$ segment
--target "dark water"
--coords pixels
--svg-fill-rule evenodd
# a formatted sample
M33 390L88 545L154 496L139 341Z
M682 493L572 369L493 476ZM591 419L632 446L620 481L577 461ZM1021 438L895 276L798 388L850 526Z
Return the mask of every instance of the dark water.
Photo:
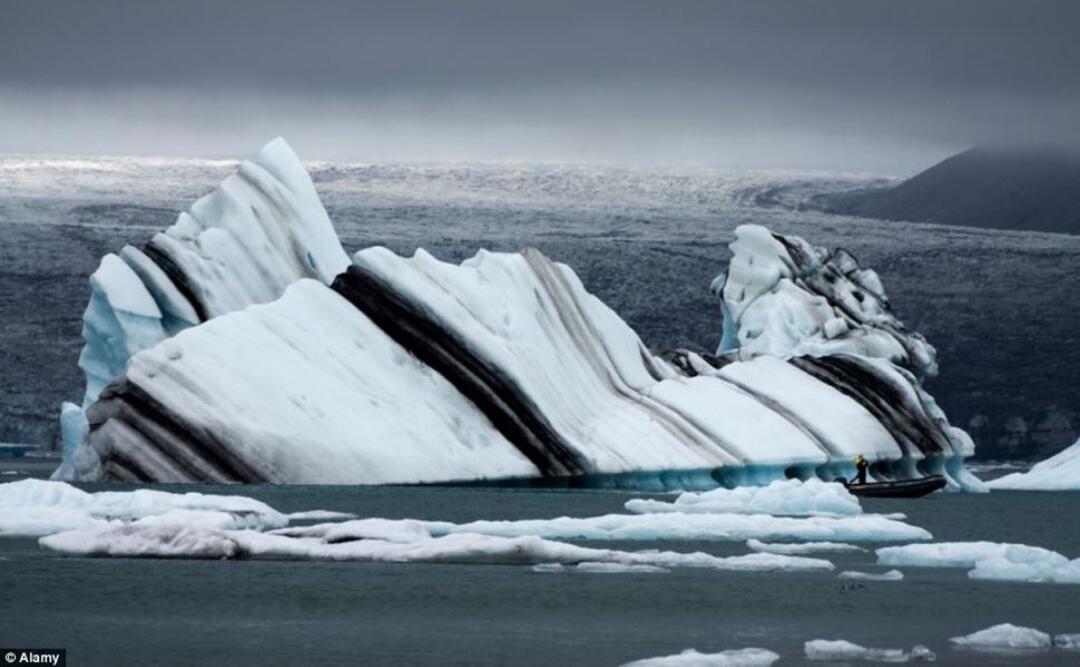
M844 582L833 574L735 573L686 569L664 574L537 573L519 566L233 561L180 561L62 557L39 549L33 539L0 539L0 645L67 647L70 665L307 664L374 665L617 665L630 660L678 652L691 647L706 651L755 646L781 653L780 665L803 664L802 643L813 638L842 638L875 647L909 648L919 642L938 652L938 664L1076 665L1080 654L1061 651L999 655L949 649L946 639L1006 621L1054 633L1080 632L1080 586L971 582L963 570L906 568L903 582ZM284 511L325 508L383 517L464 520L589 515L619 511L629 494L591 491L451 488L250 487L242 490ZM1080 557L1080 493L997 493L989 495L939 495L918 501L865 501L867 511L902 511L941 540L981 539L1035 544ZM696 542L604 543L622 548L665 548L731 554L745 552L743 544ZM872 554L830 556L840 569L875 570Z

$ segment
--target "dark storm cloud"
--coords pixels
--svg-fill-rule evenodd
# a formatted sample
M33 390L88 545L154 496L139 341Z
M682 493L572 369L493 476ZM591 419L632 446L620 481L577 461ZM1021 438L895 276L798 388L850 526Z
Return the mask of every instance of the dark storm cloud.
M188 136L189 153L209 151L195 136L215 126L242 132L244 127L304 135L315 153L338 158L348 154L330 132L351 134L361 158L379 132L388 155L430 156L702 160L731 147L770 156L750 163L834 166L908 167L914 161L977 141L1075 140L1080 109L1080 2L882 2L871 0L784 2L311 2L3 2L0 28L0 116L27 129L22 141L7 137L0 149L59 149L35 103L65 107L68 132L86 133L70 150L101 150L105 135L93 136L93 127L115 114L143 140L172 149L169 133ZM897 154L866 160L858 148ZM446 134L477 134L475 144ZM303 120L323 123L324 137ZM226 111L247 114L243 124Z

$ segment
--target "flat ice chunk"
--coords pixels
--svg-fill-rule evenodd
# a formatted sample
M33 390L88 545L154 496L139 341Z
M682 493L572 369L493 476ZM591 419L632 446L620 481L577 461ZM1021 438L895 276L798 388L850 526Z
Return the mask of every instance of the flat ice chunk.
M1052 556L1036 557L1021 552L1009 551L1004 557L988 559L977 562L973 570L969 571L968 576L973 579L1026 582L1032 583L1080 584L1080 558L1069 561L1062 555L1051 552Z
M877 550L878 563L882 565L971 568L967 576L973 579L1028 582L1037 583L1080 584L1080 559L1070 560L1060 553L1043 548L1019 544L984 542L957 542L910 545L895 547L885 547Z
M895 663L905 663L911 661L923 661L928 662L936 659L936 655L924 646L918 645L909 652L901 649L891 649L869 648L844 640L830 640L818 639L805 642L804 651L807 659L814 661L844 662L849 661L865 661Z
M589 548L532 536L502 537L472 534L456 534L433 538L416 531L413 539L406 539L407 528L395 532L385 527L364 531L368 535L393 534L394 539L358 536L358 530L351 531L353 539L332 543L333 533L325 531L325 539L313 531L290 534L282 532L266 533L249 530L227 530L195 524L149 522L145 519L128 524L114 523L67 531L43 537L39 542L43 547L68 554L138 557L305 559L340 561L473 563L528 565L546 563L572 564L591 563L669 568L688 567L733 571L770 571L823 572L833 570L832 564L825 560L768 554L720 557L699 552L689 553L666 551L625 551Z
M1055 455L1036 464L1027 473L1012 473L986 483L991 489L1051 491L1080 490L1080 439L1077 442Z
M953 637L949 641L959 646L983 650L1042 649L1049 649L1052 645L1051 635L1033 628L1018 626L1008 623L1004 623L961 637Z
M652 565L597 562L584 562L578 564L572 569L559 563L549 563L539 564L532 567L533 571L545 573L575 572L608 574L621 573L666 573L671 571L666 568Z
M354 513L323 510L312 510L289 513L286 517L291 521L297 521L310 520L321 521L344 520L356 518Z
M1009 553L1016 561L1052 562L1063 563L1068 560L1062 555L1047 549L1018 544L979 541L977 542L949 542L918 544L881 548L876 550L878 565L930 567L957 567L972 568L981 560L1006 558Z
M841 572L838 576L838 579L868 581L899 581L903 580L904 576L900 570L893 569L883 573L871 573L849 570Z
M866 552L864 548L860 546L839 542L768 543L755 539L749 539L746 546L753 551L788 555L803 555L813 553L839 553Z
M742 649L722 651L717 653L701 653L694 649L688 649L679 654L645 659L626 663L621 667L768 667L778 660L781 656L769 650L757 648Z
M339 523L324 523L311 526L282 528L271 533L290 537L315 538L331 544L366 539L373 539L403 543L430 538L430 534L420 522L412 520L394 520L378 518L368 518L351 520Z
M1070 650L1080 650L1080 633L1075 634L1058 634L1054 636L1053 641L1054 646L1061 649Z
M631 499L624 504L629 511L642 514L664 512L693 513L733 513L808 516L859 515L862 510L857 498L849 493L841 484L812 479L805 482L795 479L775 481L766 486L745 486L732 489L720 488L700 493L683 493L672 503L648 499Z
M106 525L111 522L126 522L153 517L155 521L168 521L184 524L211 526L222 528L273 528L286 526L288 518L262 502L247 497L187 493L181 494L148 489L123 492L111 491L88 493L63 482L25 479L0 485L0 536L38 536L76 528Z
M511 521L494 521L484 520L461 524L433 521L423 523L433 535L455 533L475 533L506 536L535 535L555 539L627 540L659 540L668 539L717 541L778 540L855 542L864 541L891 542L932 539L931 533L921 528L875 515L840 517L777 517L761 514L695 514L662 513L633 515L613 514L583 518L566 517Z

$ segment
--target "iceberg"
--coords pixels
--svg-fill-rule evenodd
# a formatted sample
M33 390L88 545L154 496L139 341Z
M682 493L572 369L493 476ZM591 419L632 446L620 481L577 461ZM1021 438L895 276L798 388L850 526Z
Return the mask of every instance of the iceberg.
M889 649L869 648L844 640L831 640L817 639L805 642L804 647L804 652L808 660L817 661L843 662L852 661L865 661L895 663L918 662L930 662L936 660L936 655L925 646L917 645L909 652L899 649Z
M1036 464L1026 473L1013 473L988 482L987 486L992 489L1011 490L1058 491L1080 490L1080 439L1077 442L1055 455Z
M768 667L780 659L779 655L769 650L757 648L745 648L747 649L730 650L713 653L701 653L694 649L688 649L678 654L639 660L624 664L622 667Z
M1008 623L1004 623L961 637L953 637L949 641L958 646L981 650L1050 649L1053 644L1050 634L1031 628L1019 626Z
M846 355L888 360L922 378L937 374L936 352L920 334L909 332L893 312L880 279L873 270L861 268L852 254L842 248L832 251L816 247L797 237L777 235L758 225L743 225L736 230L736 241L730 245L734 256L727 271L713 281L712 288L723 300L724 327L718 355L734 352L743 360L762 355L784 358Z
M573 270L531 249L518 253L480 252L459 264L443 263L421 249L408 258L376 246L346 257L304 167L283 141L275 140L141 250L130 247L104 259L96 277L84 331L87 395L65 418L65 461L56 476L87 481L388 484L548 478L566 483L657 490L702 490L791 479L850 477L855 453L869 457L875 479L896 479L943 473L958 487L976 489L980 483L961 464L974 451L970 438L950 424L920 383L936 369L934 350L893 316L878 278L843 251L827 252L753 225L738 228L730 272L720 287L726 342L722 357L682 351L655 355L617 314L586 290ZM858 504L834 485L791 483L750 498L719 493L679 499L666 509L677 513L731 511L741 503L786 503L791 513L854 514ZM661 512L664 504L642 500L636 511Z
M798 516L840 516L861 514L862 509L856 497L850 494L842 484L814 479L805 480L775 480L766 486L756 487L721 488L699 493L688 492L680 494L672 503L648 499L631 499L625 503L626 510L637 513L677 512L682 513L745 513Z
M78 360L87 380L81 410L92 406L106 386L121 375L130 357L210 318L276 299L288 285L305 276L329 283L349 262L305 168L285 141L279 137L263 147L252 161L241 161L237 172L179 216L175 224L152 238L142 249L127 245L117 254L107 254L91 278L91 297L83 318L84 347ZM68 405L61 416L65 461L54 477L67 480L103 478L93 448L85 448Z

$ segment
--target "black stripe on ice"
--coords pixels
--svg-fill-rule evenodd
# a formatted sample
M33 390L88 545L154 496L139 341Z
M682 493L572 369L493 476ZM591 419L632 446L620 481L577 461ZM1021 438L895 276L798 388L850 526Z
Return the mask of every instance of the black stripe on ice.
M451 331L434 321L379 276L356 265L351 265L335 278L331 287L349 301L399 344L444 377L481 410L498 430L546 476L580 475L586 472L585 463L553 427L525 392L499 368L476 354Z
M198 317L200 322L204 322L210 319L205 305L189 281L187 276L166 252L157 247L152 240L144 245L143 252L148 257L162 270L178 290L191 305Z
M187 423L139 386L123 376L106 388L87 412L90 429L87 440L98 454L106 471L114 457L120 467L133 473L143 481L162 482L198 482L202 481L252 483L273 482L262 473L239 457L211 431ZM146 451L146 462L135 461L129 454L134 451ZM163 459L169 469L151 465L151 458Z
M794 357L789 362L801 370L847 395L864 407L890 432L907 455L919 451L926 455L952 452L948 437L932 419L927 416L921 402L912 401L908 390L914 393L915 387L897 387L892 379L886 376L871 363L851 355L835 355L826 357Z

